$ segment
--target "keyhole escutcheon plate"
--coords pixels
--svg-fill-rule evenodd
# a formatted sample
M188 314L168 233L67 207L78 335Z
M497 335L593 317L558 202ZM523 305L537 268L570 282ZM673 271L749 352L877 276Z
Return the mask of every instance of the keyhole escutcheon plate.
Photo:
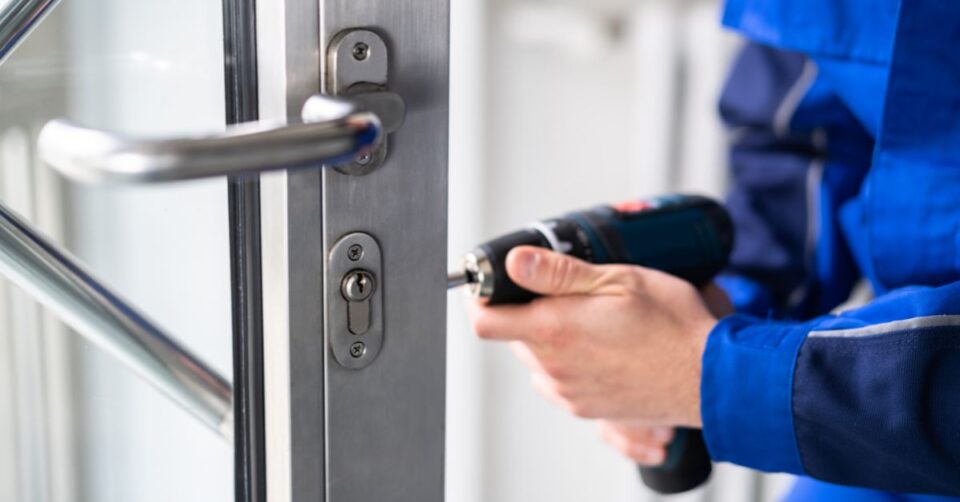
M351 369L361 369L372 363L380 352L383 345L383 282L381 250L376 240L370 234L355 232L340 238L331 249L328 256L328 266L325 272L325 339L334 358L341 366Z

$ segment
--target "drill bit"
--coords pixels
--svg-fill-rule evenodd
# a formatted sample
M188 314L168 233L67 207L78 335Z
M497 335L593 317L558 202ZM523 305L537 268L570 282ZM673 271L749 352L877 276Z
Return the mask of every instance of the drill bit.
M469 276L466 271L460 270L449 272L448 277L448 290L456 288L465 285L470 282Z

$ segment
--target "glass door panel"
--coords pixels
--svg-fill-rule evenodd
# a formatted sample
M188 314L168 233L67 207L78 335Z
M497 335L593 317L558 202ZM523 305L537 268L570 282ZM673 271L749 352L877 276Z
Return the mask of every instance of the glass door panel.
M231 374L230 265L226 179L145 186L94 186L65 181L36 158L37 132L50 118L65 117L89 126L138 136L155 137L222 131L225 126L224 68L221 0L70 0L59 6L0 68L0 199L77 256L90 271L225 377ZM0 286L0 399L11 406L0 406L0 500L86 500L109 501L230 500L233 493L233 448L111 357L84 341L67 336L66 328L13 285Z

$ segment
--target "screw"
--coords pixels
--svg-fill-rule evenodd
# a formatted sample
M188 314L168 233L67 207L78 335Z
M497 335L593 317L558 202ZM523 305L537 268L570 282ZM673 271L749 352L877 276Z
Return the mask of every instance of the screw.
M368 153L365 153L361 155L356 159L356 163L362 166L365 166L369 164L373 159L372 155Z
M354 59L358 61L362 61L366 60L369 56L370 47L365 43L359 42L354 45L352 52Z
M361 342L356 342L351 345L350 349L350 353L352 357L358 359L364 356L366 351L365 343Z
M364 250L362 246L358 244L353 244L348 249L347 255L350 260L355 262L360 260L363 256Z

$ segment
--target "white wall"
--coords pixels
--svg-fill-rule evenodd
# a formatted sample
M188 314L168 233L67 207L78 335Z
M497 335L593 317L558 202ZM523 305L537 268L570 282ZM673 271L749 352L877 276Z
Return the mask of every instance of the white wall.
M450 136L449 185L449 268L457 266L458 256L482 236L486 155L485 106L487 39L486 0L453 0L451 4ZM483 402L480 398L484 387L481 355L487 348L474 337L466 336L468 325L457 294L452 292L448 318L447 422L446 435L446 500L452 502L484 502L484 471Z

